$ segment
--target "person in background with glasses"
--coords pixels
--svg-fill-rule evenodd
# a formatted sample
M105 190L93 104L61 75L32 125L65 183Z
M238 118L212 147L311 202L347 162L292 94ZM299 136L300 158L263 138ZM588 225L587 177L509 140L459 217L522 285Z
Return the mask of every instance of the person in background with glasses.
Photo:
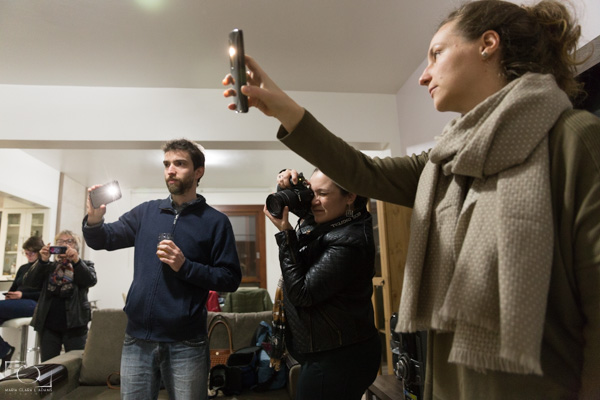
M40 293L39 289L28 287L23 284L23 278L25 274L36 261L39 257L39 253L44 245L43 241L40 237L32 236L25 241L22 247L28 262L19 267L14 280L8 292L4 294L4 301L0 301L0 325L8 320L17 318L30 317L33 315ZM4 372L7 364L11 359L16 349L0 337L0 355L1 359L0 372Z
M54 261L50 261L50 244L44 245L40 251L40 257L25 274L24 281L26 285L38 288L41 292L38 303L33 316L31 324L40 336L41 358L42 362L59 355L64 344L65 351L84 349L87 336L88 324L91 319L91 308L87 296L89 288L97 284L97 278L93 262L79 258L80 238L72 232L64 229L56 236L55 241L56 246L65 246L66 250L54 255Z

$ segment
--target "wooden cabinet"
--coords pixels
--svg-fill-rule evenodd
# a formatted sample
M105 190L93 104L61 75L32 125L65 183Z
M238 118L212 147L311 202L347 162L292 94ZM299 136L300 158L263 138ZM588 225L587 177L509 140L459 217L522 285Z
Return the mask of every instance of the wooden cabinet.
M17 269L23 264L27 263L27 259L23 253L22 248L23 243L31 236L47 237L47 226L48 210L40 209L5 209L1 211L0 230L0 260L2 260L2 275L14 276Z
M376 275L373 280L373 302L375 314L375 321L384 349L381 374L393 374L390 321L391 315L398 310L402 287L410 230L410 221L412 209L405 207L380 201L373 200L370 204L370 210L373 215L375 238L377 250L376 263Z

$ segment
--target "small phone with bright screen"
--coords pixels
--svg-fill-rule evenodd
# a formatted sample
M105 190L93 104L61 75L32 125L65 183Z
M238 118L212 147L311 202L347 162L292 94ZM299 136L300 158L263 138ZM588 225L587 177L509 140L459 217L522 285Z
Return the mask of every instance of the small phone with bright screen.
M67 250L67 246L50 246L49 249L49 253L52 254L56 255L57 254L65 254Z
M117 200L121 198L121 193L120 188L118 182L115 180L105 184L89 192L91 204L95 208L99 208L101 205L105 205L109 203Z
M235 98L236 112L241 113L248 113L248 101L247 97L241 93L241 87L247 84L246 78L245 57L243 33L242 30L234 29L229 35L229 44L230 66L231 74L234 79L234 87L236 94Z

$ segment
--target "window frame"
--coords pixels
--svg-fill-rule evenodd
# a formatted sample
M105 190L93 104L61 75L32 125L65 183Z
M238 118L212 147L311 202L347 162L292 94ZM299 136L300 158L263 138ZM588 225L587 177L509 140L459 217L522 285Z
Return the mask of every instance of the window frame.
M242 278L242 286L256 286L267 289L266 252L266 236L265 217L263 211L263 205L213 205L214 208L224 213L229 217L234 216L250 217L255 219L255 223L256 251L258 256L256 259L256 276L249 277L244 275Z

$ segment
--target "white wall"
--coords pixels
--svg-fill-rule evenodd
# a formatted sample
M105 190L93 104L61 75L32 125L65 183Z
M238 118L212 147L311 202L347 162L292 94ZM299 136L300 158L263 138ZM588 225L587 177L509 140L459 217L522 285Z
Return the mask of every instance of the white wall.
M596 0L583 0L582 4L578 3L578 15L580 23L582 27L582 39L580 45L582 46L600 35L600 1Z
M53 237L56 224L56 218L60 172L50 167L20 150L14 149L0 149L0 169L3 175L0 181L0 192L4 192L35 203L50 209L49 220L49 226L48 231L51 238L44 237L44 240L49 240Z
M0 119L2 123L4 140L107 141L164 141L166 137L187 137L200 142L209 141L274 141L279 124L274 118L267 118L257 112L240 115L231 113L226 106L229 102L219 89L132 88L31 86L19 85L0 85ZM398 133L395 112L395 96L382 94L353 94L298 92L290 92L297 100L346 140L358 142L365 141L371 142L398 141ZM377 127L373 127L373 121L377 121Z
M61 187L60 210L58 217L57 231L69 230L81 236L81 225L82 219L85 213L85 205L87 193L87 188L69 177L62 174L61 179Z

